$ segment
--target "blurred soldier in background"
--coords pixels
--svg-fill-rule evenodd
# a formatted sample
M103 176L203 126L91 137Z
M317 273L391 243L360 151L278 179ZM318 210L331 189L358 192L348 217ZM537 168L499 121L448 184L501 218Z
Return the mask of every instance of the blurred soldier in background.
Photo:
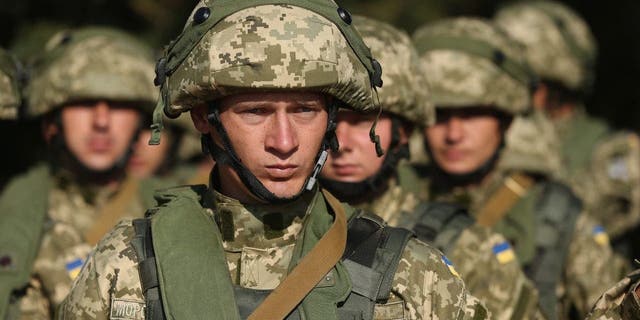
M141 216L144 211L136 180L125 177L125 166L140 128L144 112L149 113L156 101L157 90L153 85L153 62L151 50L132 37L120 31L94 27L62 32L52 38L34 69L25 94L28 100L25 116L41 119L43 135L49 146L50 160L47 165L40 165L10 181L0 198L0 299L0 318L46 319L69 292L72 282L94 244L120 218Z
M530 110L533 78L526 67L521 47L488 21L469 18L448 19L418 29L414 35L414 41L426 69L436 110L436 124L425 129L427 146L433 164L422 172L427 178L432 199L453 201L467 207L481 225L492 227L508 239L527 273L539 289L541 306L548 319L566 319L573 308L583 318L602 291L624 273L612 266L613 254L601 231L582 211L581 202L568 188L526 168L502 167L506 133L514 117Z
M561 3L549 1L538 1L509 5L498 11L494 19L508 34L525 46L526 60L539 78L540 82L533 96L534 107L545 112L553 122L560 138L564 166L563 175L585 201L589 213L602 222L612 238L613 246L629 259L640 256L640 142L637 135L627 132L614 132L601 120L588 115L584 107L584 102L591 92L595 77L595 68L597 52L597 44L587 24L576 12Z
M336 133L339 143L339 150L331 153L321 175L320 183L339 199L363 209L376 213L392 226L399 226L413 230L420 239L437 247L450 258L472 294L483 301L495 319L533 319L537 310L537 291L523 272L506 239L485 227L474 224L474 219L463 209L448 205L424 202L422 193L427 190L420 183L418 176L408 164L408 138L414 127L422 128L434 122L434 109L430 99L424 71L408 35L388 24L356 15L353 23L384 68L383 87L377 91L383 112L379 118L376 110L366 114L343 109L338 111ZM381 146L385 152L384 156L378 157L376 149L370 142L369 129L373 124L377 120L376 132L380 137ZM505 247L498 255L493 251L500 247Z
M204 144L216 161L209 188L189 186L168 189L158 196L160 204L148 211L147 218L122 222L98 244L59 311L62 318L91 317L100 319L123 314L132 319L194 318L255 319L486 319L486 310L466 289L439 251L413 238L407 230L385 226L378 218L353 209L317 186L316 179L330 148L336 149L335 118L339 106L362 112L374 111L373 87L381 85L381 69L353 27L351 15L332 1L237 1L233 7L218 1L199 2L181 35L156 66L163 99L153 118L160 120L163 112L172 118L190 110L194 126L204 135ZM154 144L159 132L153 131Z

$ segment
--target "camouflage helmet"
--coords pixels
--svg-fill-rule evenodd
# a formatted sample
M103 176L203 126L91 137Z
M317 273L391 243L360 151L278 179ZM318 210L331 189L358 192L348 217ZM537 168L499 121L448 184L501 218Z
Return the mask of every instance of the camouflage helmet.
M373 109L371 84L380 85L381 67L371 56L370 52L351 24L351 17L348 12L330 0L283 0L279 1L259 0L244 1L230 0L201 0L194 10L182 33L170 46L156 67L156 84L161 85L162 99L156 110L155 123L159 123L161 118L159 111L162 107L166 115L173 118L197 105L248 90L312 90L328 94L357 110L367 111Z
M354 24L378 61L384 66L383 87L377 90L380 103L384 111L397 115L416 124L424 126L432 124L435 118L433 105L430 99L430 93L423 67L419 60L417 52L410 39L409 35L389 24L361 16L354 16Z
M488 20L462 17L443 20L420 28L415 32L413 38L427 73L433 102L438 107L491 106L512 115L519 114L529 110L531 103L531 89L535 81L525 63L522 48Z
M43 55L35 64L32 78L26 89L27 105L26 114L31 117L43 115L73 101L103 99L107 100L140 102L140 107L145 111L151 112L157 100L158 93L153 83L154 65L153 53L150 48L126 33L111 28L95 27L89 27L70 31L63 31L53 36L47 44Z
M20 68L19 64L15 58L5 50L0 48L0 120L16 120L18 117L18 113L21 102L22 101L19 88L20 74Z
M540 78L555 81L560 83L569 89L579 92L589 92L594 80L594 70L597 53L597 44L587 24L575 11L560 3L549 1L537 1L535 2L519 3L507 6L497 12L494 21L510 35L525 46L525 55L530 66Z

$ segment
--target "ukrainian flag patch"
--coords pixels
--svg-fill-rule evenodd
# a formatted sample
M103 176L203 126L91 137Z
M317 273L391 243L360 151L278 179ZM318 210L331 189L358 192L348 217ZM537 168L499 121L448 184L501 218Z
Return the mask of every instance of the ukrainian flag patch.
M455 269L453 264L446 256L442 255L441 257L442 261L446 264L450 272L455 276L459 278L461 277Z
M505 264L510 262L514 260L515 258L515 254L512 248L508 242L505 241L500 243L493 246L492 250L496 258L501 264Z
M73 281L78 275L83 265L84 261L84 260L79 258L66 263L66 269L68 274Z
M609 244L609 238L603 226L598 225L594 227L592 233L593 237L596 242L597 243L603 246L608 246Z

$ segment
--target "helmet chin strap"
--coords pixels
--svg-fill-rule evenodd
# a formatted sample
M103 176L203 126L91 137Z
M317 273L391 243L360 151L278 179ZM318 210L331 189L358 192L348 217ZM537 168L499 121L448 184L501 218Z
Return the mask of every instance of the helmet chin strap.
M125 152L122 156L118 158L112 166L108 168L100 170L92 169L87 166L69 149L64 137L64 128L59 112L54 120L60 131L53 137L52 142L49 148L51 156L51 161L54 170L64 169L68 170L80 181L84 183L91 183L100 184L109 182L114 179L125 175L127 164L133 153L133 148L138 138L142 128L142 124L139 125L131 139Z
M400 134L399 130L402 125L401 120L396 117L392 117L392 139L387 153L379 170L373 175L361 181L355 182L344 182L320 176L321 185L328 190L340 200L353 204L359 204L375 198L387 189L389 180L397 171L397 164L404 158L408 159L410 155L408 144L400 144Z
M221 138L222 146L218 146L212 139L210 135L202 135L202 144L204 153L209 153L216 162L216 163L230 166L238 175L242 182L255 197L264 203L275 204L281 204L290 202L299 198L304 192L313 190L316 184L317 176L321 171L328 156L327 148L338 149L338 143L335 135L337 106L332 103L328 105L328 123L321 147L317 155L316 155L314 168L311 174L306 180L302 188L294 196L288 197L280 197L269 191L241 161L231 143L226 130L220 120L218 107L213 102L209 104L208 120L209 124L214 127Z

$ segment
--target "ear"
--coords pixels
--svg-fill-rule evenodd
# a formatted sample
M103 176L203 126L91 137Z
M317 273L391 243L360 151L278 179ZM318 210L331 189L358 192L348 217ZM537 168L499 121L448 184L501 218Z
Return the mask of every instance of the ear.
M50 119L46 119L42 121L41 128L42 134L44 139L47 144L50 144L54 136L58 134L60 131L58 126L55 122Z
M195 127L200 133L205 134L211 133L210 127L208 119L208 108L204 105L199 105L192 108L190 112L193 123Z
M532 96L532 100L533 108L540 111L544 111L546 108L549 93L547 85L543 83L538 83L538 84Z

